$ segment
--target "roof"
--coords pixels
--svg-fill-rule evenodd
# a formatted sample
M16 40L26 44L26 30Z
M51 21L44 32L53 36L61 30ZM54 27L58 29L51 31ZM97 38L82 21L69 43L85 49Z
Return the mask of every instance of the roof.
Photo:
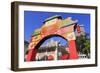
M42 29L37 29L33 32L32 36L39 35L41 30Z
M44 22L44 23L50 20L57 18L61 19L63 18L59 15L54 15L54 16L47 18Z
M62 20L62 26L61 24L60 28L64 27L69 26L78 22L78 20L72 20L71 17L66 18L68 19Z

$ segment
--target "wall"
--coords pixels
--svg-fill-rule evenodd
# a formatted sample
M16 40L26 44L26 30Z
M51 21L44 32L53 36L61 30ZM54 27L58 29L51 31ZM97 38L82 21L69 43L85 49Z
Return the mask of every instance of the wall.
M11 50L11 45L10 47L11 43L10 43L11 41L11 37L10 39L11 35L11 14L10 10L11 6L10 3L15 0L0 0L0 73L14 73L14 72L10 70L10 62L11 56L10 58ZM98 5L99 7L98 14L100 11L100 4L99 6L100 0L18 0L21 1L27 1L38 2L53 3L69 4L73 4L84 5L91 5L95 6ZM64 69L47 70L34 71L36 73L43 73L41 72L46 73L50 73L54 72L52 73L56 72L57 73L57 72L61 73L59 72L66 73L75 73L73 72L80 73L87 73L85 72L90 73L99 73L100 71L100 56L98 59L99 63L98 67L94 67L82 68ZM100 44L99 46L98 51L98 55L100 55L99 50L100 52ZM33 73L33 71L26 71L25 73ZM98 31L100 31L100 25L98 25ZM100 37L100 33L98 33L98 37ZM99 44L100 42L100 38L97 40L99 40ZM97 15L100 16L100 14ZM98 24L100 23L99 21ZM23 73L25 72L20 72ZM99 17L98 18L99 20Z

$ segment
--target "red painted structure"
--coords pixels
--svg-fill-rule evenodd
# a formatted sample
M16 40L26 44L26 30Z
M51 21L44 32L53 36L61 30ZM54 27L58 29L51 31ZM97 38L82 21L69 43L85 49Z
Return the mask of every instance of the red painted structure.
M59 35L66 39L67 41L68 39L68 45L70 56L69 54L69 59L77 59L78 57L77 51L76 48L76 44L75 40L76 40L75 30L77 29L78 33L80 32L80 28L78 24L77 26L77 21L70 20L72 19L70 18L64 19L66 20L66 24L68 25L64 26L63 24L63 27L61 23L62 19L58 19L57 17L55 23L50 23L53 24L48 26L48 28L46 24L48 23L45 23L41 28L39 35L33 36L32 37L31 41L29 45L28 52L27 56L26 61L35 61L35 59L37 51L38 48L36 47L41 40L46 38L47 36L52 35L54 34Z
M63 55L60 57L60 60L65 60L69 59L69 55L67 54Z

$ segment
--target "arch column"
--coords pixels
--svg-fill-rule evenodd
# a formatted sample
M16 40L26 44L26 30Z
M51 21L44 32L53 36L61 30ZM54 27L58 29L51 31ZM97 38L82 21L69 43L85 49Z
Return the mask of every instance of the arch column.
M35 61L36 53L37 53L37 49L30 49L26 59L26 61Z
M78 58L78 54L76 48L76 44L75 40L76 40L75 34L76 33L72 32L67 35L68 45L69 50L70 54L69 58L72 59L77 59Z

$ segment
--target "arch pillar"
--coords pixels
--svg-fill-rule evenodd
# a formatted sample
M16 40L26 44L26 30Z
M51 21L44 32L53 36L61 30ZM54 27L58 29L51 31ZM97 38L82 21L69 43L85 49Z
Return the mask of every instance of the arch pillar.
M74 31L61 35L68 40L68 48L70 55L69 54L69 59L77 59L78 58L78 54L76 48L76 44L75 40L76 40L75 32Z
M69 58L72 59L77 59L78 58L78 54L76 48L75 40L70 40L69 42L68 40L68 45L70 54Z
M26 59L26 61L35 61L36 53L37 53L37 49L30 49Z

